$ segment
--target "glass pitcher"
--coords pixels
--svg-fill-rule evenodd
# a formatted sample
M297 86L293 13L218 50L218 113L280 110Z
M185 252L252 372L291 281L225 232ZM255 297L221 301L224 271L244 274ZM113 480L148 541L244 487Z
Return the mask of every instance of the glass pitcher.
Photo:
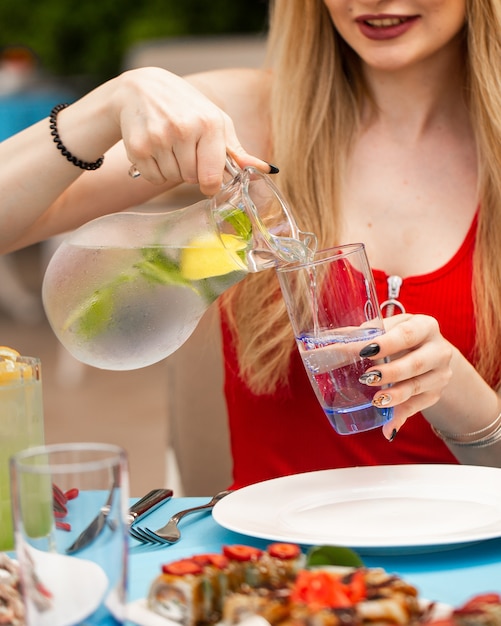
M68 351L81 362L103 369L132 370L158 362L172 353L188 339L205 311L225 290L242 280L250 272L258 272L285 263L308 259L316 244L315 236L299 230L281 194L268 176L252 167L241 169L228 156L225 168L230 178L216 195L185 208L166 212L122 212L95 219L70 234L56 251L47 268L42 287L42 297L47 317L55 334Z

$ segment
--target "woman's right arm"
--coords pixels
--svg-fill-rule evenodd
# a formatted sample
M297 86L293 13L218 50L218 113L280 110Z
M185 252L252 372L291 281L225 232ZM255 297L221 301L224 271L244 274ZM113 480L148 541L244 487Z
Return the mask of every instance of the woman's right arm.
M226 152L230 151L241 165L251 164L266 170L267 164L245 152L238 141L231 119L209 99L184 79L160 68L144 68L126 72L98 87L59 113L57 123L59 135L66 148L81 161L93 162L105 153L103 167L93 171L84 171L67 160L53 142L47 118L0 144L0 253L4 253L47 238L57 233L72 229L97 216L122 210L142 203L182 182L199 185L202 192L208 195L216 193L222 182ZM133 162L142 175L135 181L128 176L128 169Z

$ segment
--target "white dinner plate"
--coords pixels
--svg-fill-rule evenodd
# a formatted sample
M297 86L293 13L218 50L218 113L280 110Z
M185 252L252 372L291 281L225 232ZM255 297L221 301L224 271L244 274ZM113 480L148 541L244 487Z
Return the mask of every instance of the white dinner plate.
M501 469L462 465L428 465L422 464L347 468L306 473L269 480L236 490L214 505L213 516L216 522L227 529L253 537L310 545L331 544L350 547L361 553L408 553L448 549L501 536Z

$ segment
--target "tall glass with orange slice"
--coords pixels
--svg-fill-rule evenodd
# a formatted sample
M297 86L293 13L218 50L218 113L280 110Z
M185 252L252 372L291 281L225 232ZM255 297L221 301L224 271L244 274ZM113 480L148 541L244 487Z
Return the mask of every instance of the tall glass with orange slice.
M17 351L0 345L0 551L12 549L14 545L12 522L9 471L9 457L25 448L42 445L44 441L43 405L42 396L41 365L39 358L22 356Z

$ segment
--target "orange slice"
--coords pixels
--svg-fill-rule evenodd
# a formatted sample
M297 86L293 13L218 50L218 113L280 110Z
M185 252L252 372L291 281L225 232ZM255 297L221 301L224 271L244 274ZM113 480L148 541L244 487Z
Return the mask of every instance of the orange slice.
M32 367L24 363L17 362L17 357L19 357L20 353L13 349L6 346L0 346L0 385L4 385L19 380L30 380L32 377Z
M5 346L0 346L0 357L7 359L15 360L15 358L21 356L19 352L9 347Z

